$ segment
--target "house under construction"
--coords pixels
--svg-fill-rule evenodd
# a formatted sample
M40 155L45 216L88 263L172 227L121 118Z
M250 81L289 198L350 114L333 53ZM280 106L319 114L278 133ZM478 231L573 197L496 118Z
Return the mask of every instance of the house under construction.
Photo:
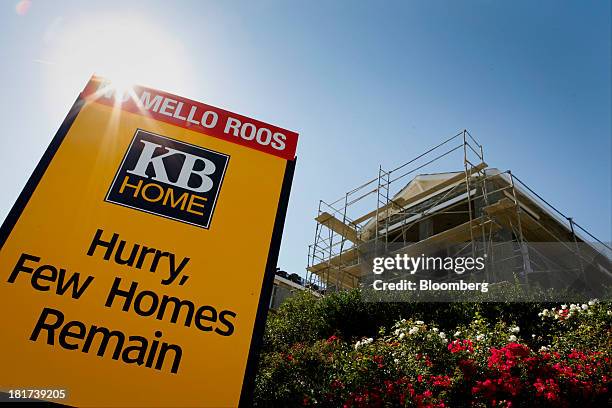
M509 171L503 171L489 167L485 160L483 146L466 129L389 172L380 167L378 176L329 203L320 200L314 243L309 247L306 286L322 292L366 286L368 269L363 267L368 253L400 253L415 256L444 252L451 257L463 254L474 256L488 254L488 262L497 266L488 270L486 278L493 282L508 280L509 275L526 279L537 276L539 272L552 270L562 258L559 248L575 260L580 273L585 273L584 268L604 252L608 261L598 264L598 268L609 278L609 244L601 242L573 220L556 209ZM526 243L555 243L552 253ZM445 173L426 173L433 167L438 169L443 166L462 170Z

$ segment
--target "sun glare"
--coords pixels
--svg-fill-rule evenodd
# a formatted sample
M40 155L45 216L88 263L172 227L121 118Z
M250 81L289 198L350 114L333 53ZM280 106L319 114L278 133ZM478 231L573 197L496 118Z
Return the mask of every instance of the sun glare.
M128 91L133 84L138 84L179 93L186 93L191 79L190 65L185 46L168 32L163 29L163 25L136 16L103 16L97 15L70 20L60 20L51 25L45 36L47 47L43 68L48 76L47 83L49 94L55 103L61 98L73 99L91 75L95 74L109 79L118 97Z
M104 83L102 87L94 95L94 97L99 97L103 95L108 96L113 96L117 105L123 101L131 97L134 98L135 96L134 91L134 87L135 83L125 80L121 77L114 79L107 77L104 78L109 82Z

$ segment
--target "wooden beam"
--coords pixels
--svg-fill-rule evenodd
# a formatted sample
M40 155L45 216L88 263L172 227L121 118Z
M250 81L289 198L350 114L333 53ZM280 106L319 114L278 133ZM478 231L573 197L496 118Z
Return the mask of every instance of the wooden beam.
M332 258L327 261L324 261L315 265L313 265L307 268L308 271L316 273L327 268L331 266L340 266L345 264L350 263L358 258L359 253L357 249L353 247Z
M397 207L399 209L403 208L404 204L404 199L400 198L394 200L390 200L389 204L386 205L377 210L373 210L370 212L358 218L352 222L355 225L359 224L364 221L369 219L376 215L377 211L379 212L383 212L393 207Z
M328 227L333 231L339 234L352 242L357 244L361 243L356 230L335 217L327 212L323 212L317 217L315 219L317 222Z
M517 227L520 216L520 224L525 240L533 242L555 242L555 237L564 242L569 242L572 238L567 231L551 231L546 229L540 222L524 211L518 211L513 208L509 208L492 214L495 218L495 220L512 231L512 226Z
M530 207L526 205L524 201L528 200L529 202L533 201L519 192L517 192L518 198L518 202L521 208L527 212L536 219L539 220L540 216ZM508 191L504 190L503 192L506 197L510 199L514 202L514 196L510 193Z
M514 208L515 204L511 199L507 198L503 198L501 199L495 203L488 206L484 207L484 211L489 215L493 215L506 210L510 208Z
M426 239L412 244L391 253L387 256L393 256L396 254L408 254L419 255L432 248L438 248L441 244L445 245L454 244L465 242L471 239L472 233L479 234L483 225L494 230L500 229L499 225L490 221L483 217L479 217L471 222L464 223L445 231L441 232ZM337 279L337 274L340 273L351 278L363 276L369 272L359 264L346 266L347 263L356 259L357 250L352 249L344 253L342 259L337 256L328 261L306 268L311 272L315 273L323 278L325 277L326 273L333 273L334 278Z
M491 228L495 230L499 229L499 226L483 217L478 218L464 223L445 231L439 233L428 238L392 252L389 256L393 256L396 254L406 254L419 255L423 253L427 253L427 250L432 248L439 249L441 244L445 245L462 243L470 240L473 234L479 234L483 225Z
M356 225L375 216L377 212L383 212L388 210L394 206L401 208L405 208L410 205L430 195L464 179L466 177L464 172L456 175L428 189L406 199L401 197L392 201L388 204L376 210L374 210L356 219L352 223ZM483 162L471 169L470 174L471 175L480 171L487 167L487 164Z
M347 273L346 269L341 269L337 267L328 267L328 268L315 273L317 275L321 278L321 281L327 284L335 286L339 286L343 288L356 288L359 284L359 277L353 274Z

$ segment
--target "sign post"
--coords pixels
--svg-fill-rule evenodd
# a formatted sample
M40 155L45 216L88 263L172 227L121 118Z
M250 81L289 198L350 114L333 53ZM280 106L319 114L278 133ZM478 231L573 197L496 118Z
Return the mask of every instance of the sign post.
M75 406L204 406L219 407L247 405L252 397L257 355L262 338L295 162L297 133L154 89L135 87L121 96L104 79L93 77L83 91L54 138L0 230L0 307L3 317L0 352L4 369L0 371L0 390L10 398L42 399Z

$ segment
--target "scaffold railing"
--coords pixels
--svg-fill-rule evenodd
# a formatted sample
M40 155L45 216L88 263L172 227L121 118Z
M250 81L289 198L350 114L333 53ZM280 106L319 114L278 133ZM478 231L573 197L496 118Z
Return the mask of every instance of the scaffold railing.
M466 251L472 255L491 253L498 242L515 242L519 252L506 254L521 260L519 269L525 278L533 262L529 260L529 250L523 250L527 241L526 235L561 243L595 240L610 249L609 245L600 241L569 217L560 212L510 172L488 168L484 158L484 148L467 130L463 130L406 162L390 170L379 167L377 176L348 191L342 196L331 202L319 201L314 241L308 248L307 286L322 292L360 287L362 275L360 264L365 253L373 251L383 253L390 248L421 248L426 241L440 241L451 235L460 244L455 251ZM554 217L558 225L545 222L539 214L542 207L547 209L546 217ZM446 220L448 225L439 227L441 219ZM578 245L568 249L578 253ZM542 259L536 253L534 259Z

